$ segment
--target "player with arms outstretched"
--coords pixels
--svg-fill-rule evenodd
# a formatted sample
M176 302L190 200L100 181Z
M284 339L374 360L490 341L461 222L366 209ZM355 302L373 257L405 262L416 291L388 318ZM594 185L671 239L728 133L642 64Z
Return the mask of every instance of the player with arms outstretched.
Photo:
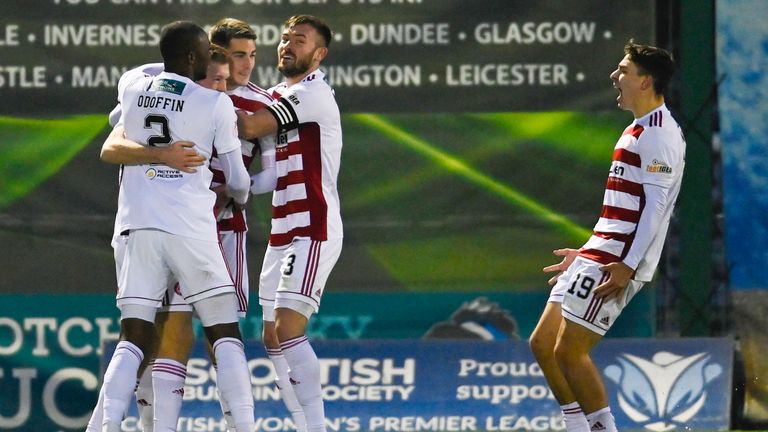
M634 120L624 131L613 150L613 160L606 185L601 214L590 238L579 250L565 248L554 252L564 257L562 263L544 268L544 271L564 271L549 281L554 284L548 303L530 339L531 347L563 412L568 432L602 431L613 432L616 428L602 380L590 357L591 351L615 322L622 310L645 283L651 281L660 258L669 223L680 188L684 166L685 142L679 126L665 104L664 93L672 75L674 66L671 55L663 49L634 43L631 39L625 46L625 55L610 77L619 93L617 100L619 108L633 112Z

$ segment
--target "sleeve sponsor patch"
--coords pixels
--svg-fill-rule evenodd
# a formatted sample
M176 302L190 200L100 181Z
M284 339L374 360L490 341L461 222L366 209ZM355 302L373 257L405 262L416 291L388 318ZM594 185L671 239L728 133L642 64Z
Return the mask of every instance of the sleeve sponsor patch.
M654 159L651 164L647 165L646 170L648 172L655 173L670 174L673 172L672 167L665 163L665 162Z

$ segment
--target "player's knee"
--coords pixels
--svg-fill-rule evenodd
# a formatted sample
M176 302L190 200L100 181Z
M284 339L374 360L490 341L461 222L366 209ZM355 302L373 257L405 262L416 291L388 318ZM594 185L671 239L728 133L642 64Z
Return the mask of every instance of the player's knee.
M540 359L546 358L550 358L554 356L554 339L541 334L537 332L534 332L529 340L529 346L535 358Z
M279 348L280 344L276 331L274 322L264 321L262 332L262 341L266 348L274 349Z
M562 370L570 370L574 363L578 362L579 352L566 341L559 339L555 345L553 350L555 359Z
M275 323L276 335L280 342L284 342L304 335L306 331L306 325L313 312L313 308L309 304L298 301L287 300L282 303L278 303L276 309L276 319Z
M125 318L121 320L121 340L125 340L131 342L142 350L142 352L153 352L154 345L156 342L154 323L138 318Z
M186 340L182 341L174 341L170 343L161 342L160 350L158 350L157 357L171 359L184 364L187 362L190 356L194 340L192 338L191 342Z
M218 324L208 327L204 327L204 331L209 342L213 345L218 340L224 338L234 338L242 341L242 338L239 329L238 323L227 323L223 324Z

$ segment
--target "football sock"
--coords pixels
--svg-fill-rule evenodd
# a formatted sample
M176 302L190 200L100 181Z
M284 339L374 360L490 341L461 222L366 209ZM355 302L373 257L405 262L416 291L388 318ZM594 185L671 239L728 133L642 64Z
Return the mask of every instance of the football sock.
M103 409L104 389L102 385L99 392L97 403L93 411L86 428L86 432L101 432L102 427Z
M186 377L186 366L180 362L170 359L156 359L152 368L152 383L154 394L154 432L176 432L179 417L181 409L184 391L184 384Z
M614 418L609 407L605 407L586 416L591 428L590 430L596 432L617 432Z
M566 432L590 432L590 425L578 402L574 402L560 406L562 411L566 429Z
M289 367L289 381L293 388L297 399L302 407L306 420L308 432L325 432L325 419L320 380L320 366L317 357L306 336L302 336L281 343L281 349Z
M147 366L139 379L136 391L136 403L142 429L142 432L153 432L154 417L153 406L152 369L152 363L150 362Z
M289 367L284 355L280 349L273 349L267 348L267 353L275 368L276 376L275 383L280 391L281 397L286 407L290 413L297 431L302 432L306 432L306 421L302 407L297 398L292 385L290 384L289 371Z
M136 385L136 378L139 367L143 359L143 352L133 343L126 341L119 341L104 376L104 411L102 425L119 426L130 402Z
M223 397L220 390L217 384L217 393L222 413L224 417L227 427L227 432L235 432L236 427L230 410L226 401ZM217 369L217 365L214 365L214 368Z
M228 405L236 426L237 432L251 432L255 429L254 408L254 403L250 377L250 373L244 353L243 343L239 339L227 337L216 340L213 346L218 372L217 383L223 397Z

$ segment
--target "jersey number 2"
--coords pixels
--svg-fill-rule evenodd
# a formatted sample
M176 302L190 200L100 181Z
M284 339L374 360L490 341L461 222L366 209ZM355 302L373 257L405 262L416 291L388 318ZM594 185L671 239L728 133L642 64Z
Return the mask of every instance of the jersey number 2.
M151 128L153 124L159 124L161 128L161 135L152 135L148 138L147 142L149 146L166 145L172 142L168 125L168 120L166 116L155 114L150 114L145 117L144 126L146 128Z

